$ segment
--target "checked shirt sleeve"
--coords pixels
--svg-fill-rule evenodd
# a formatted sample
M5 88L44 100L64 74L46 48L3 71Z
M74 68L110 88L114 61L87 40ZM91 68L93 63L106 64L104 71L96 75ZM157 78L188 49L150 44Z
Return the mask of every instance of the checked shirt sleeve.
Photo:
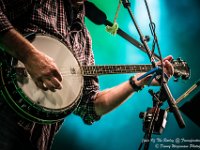
M10 29L13 28L13 27L5 14L4 15L3 9L3 5L1 1L0 2L0 33L2 33L2 32Z
M73 113L79 116L83 119L84 123L88 125L92 125L95 121L97 121L102 117L98 115L97 115L95 111L94 103L96 95L97 94L99 90L98 89L97 83L97 79L96 77L90 78L91 77L86 77L85 80L85 87L83 96L79 105Z

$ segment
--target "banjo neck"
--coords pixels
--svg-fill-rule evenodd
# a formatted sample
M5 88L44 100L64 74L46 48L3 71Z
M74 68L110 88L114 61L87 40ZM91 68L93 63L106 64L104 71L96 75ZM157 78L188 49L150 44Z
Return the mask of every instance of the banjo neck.
M150 70L153 69L152 65L117 65L105 66L101 65L103 66L82 66L82 72L83 76L91 76L100 75L113 74L134 73L145 72Z
M105 65L97 66L82 66L81 68L83 77L84 76L92 76L99 75L112 74L116 74L137 73L146 72L154 68L153 67L151 64L146 64L144 65L111 65L103 66ZM179 58L176 60L172 60L171 63L174 68L174 75L173 75L177 80L180 76L183 80L187 80L190 76L190 69L187 63L181 59Z

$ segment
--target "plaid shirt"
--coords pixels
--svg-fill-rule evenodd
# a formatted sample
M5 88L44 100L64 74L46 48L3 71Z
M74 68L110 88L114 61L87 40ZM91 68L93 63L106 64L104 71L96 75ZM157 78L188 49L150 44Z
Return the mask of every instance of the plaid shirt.
M9 29L14 28L23 34L32 32L39 33L45 33L50 34L60 39L65 42L69 49L71 49L74 55L79 61L81 65L94 65L94 59L93 54L91 48L91 39L89 34L84 24L84 6L77 7L73 7L69 0L65 0L66 3L64 5L64 0L6 0L0 0L0 33L1 33ZM46 125L41 125L24 120L20 119L18 123L22 127L28 135L31 142L35 145L41 150L49 149L51 145L53 137L59 128L63 121L54 124ZM73 113L81 116L86 124L91 124L97 120L101 118L95 114L93 103L95 95L99 89L97 77L84 77L84 84L83 95L81 98L79 105Z

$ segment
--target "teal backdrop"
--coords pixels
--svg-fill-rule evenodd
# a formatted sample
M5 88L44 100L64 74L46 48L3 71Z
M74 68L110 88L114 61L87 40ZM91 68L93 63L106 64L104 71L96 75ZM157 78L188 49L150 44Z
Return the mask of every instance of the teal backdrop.
M85 125L81 119L73 114L66 118L62 127L56 137L53 146L53 150L137 150L143 138L144 133L142 130L143 123L139 116L139 112L145 112L148 107L152 107L152 98L148 92L149 88L158 91L160 87L146 87L144 90L131 96L126 102L116 109L102 117L100 121L96 122L92 126ZM174 98L176 99L180 96L197 81L199 80L200 76L199 63L200 65L200 50L199 46L200 40L200 0L183 0L179 1L169 0L147 0L149 5L152 18L156 26L156 32L158 37L159 43L163 57L171 54L175 58L181 57L184 60L188 62L191 70L191 78L185 81L180 79L178 82L174 82L173 77L168 83L170 89ZM106 31L104 25L97 25L95 24L87 18L85 18L86 24L91 34L93 41L93 48L96 64L100 65L127 64L149 64L150 62L146 54L140 50L123 38L118 35L112 35ZM179 149L175 146L180 144L188 146L196 145L198 146L191 149L200 149L200 128L187 116L181 112L181 114L186 124L185 129L180 129L172 113L168 113L167 122L166 127L161 135L152 135L153 139L150 144L150 150L159 149L164 149L167 145L172 147L174 143L174 149ZM144 35L149 35L151 39L149 43L148 42L150 48L152 45L152 36L149 29L149 22L144 2L143 0L138 1L130 0L131 4L131 8L135 18L141 30ZM117 20L119 27L135 39L140 41L139 36L131 20L127 10L121 5L120 11ZM117 85L126 80L135 73L128 74L108 75L99 76L100 86L101 90ZM104 12L105 12L109 21L113 22L114 17L119 0L108 0L104 1L100 0L92 0L91 2L93 3ZM184 99L178 106L182 106L185 102L189 101L196 94L195 91ZM167 102L165 102L163 108L169 107L168 106ZM194 141L189 142L189 139Z

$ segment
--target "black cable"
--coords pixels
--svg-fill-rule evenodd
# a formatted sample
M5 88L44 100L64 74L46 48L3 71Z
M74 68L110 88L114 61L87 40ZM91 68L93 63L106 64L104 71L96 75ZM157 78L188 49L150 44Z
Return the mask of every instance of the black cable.
M179 111L177 106L176 105L175 100L172 95L170 91L168 86L167 85L167 80L165 79L164 72L164 68L163 64L162 57L160 50L160 49L157 38L154 28L153 29L153 34L158 50L161 60L161 65L162 69L161 76L161 85L160 92L162 89L163 88L168 98L167 97L167 101L170 107L171 107L171 111L172 111L178 124L180 128L184 128L185 127L185 123ZM152 24L153 23L151 18L150 13L147 2L148 1L144 0L145 2L146 8L147 6L147 10L149 17L151 25L150 23L151 26ZM159 99L161 98L161 94L159 94Z
M161 86L164 81L164 73L163 69L164 69L162 58L162 53L161 55L160 47L158 41L158 40L155 29L156 29L156 25L155 24L152 20L151 14L149 9L148 4L146 0L144 0L148 15L150 21L149 25L151 33L153 37L152 49L152 53L150 54L153 54L155 50L156 46L157 47L159 55L160 55L162 72L161 75L162 79L161 77ZM148 127L148 131L145 133L144 138L145 141L144 150L148 150L152 135L154 129L155 123L156 120L155 120L159 112L158 111L159 106L160 102L157 102L155 106L154 105L155 111L153 111L152 118L150 123ZM139 150L142 148L143 144L143 143L142 141L139 147ZM160 94L158 99L159 100L160 98ZM152 58L152 55L151 56ZM161 91L161 88L160 89Z
M144 0L146 8L150 22L149 24L150 30L153 36L153 41L152 52L153 55L154 51L156 45L158 50L158 51L161 61L160 59L161 63L161 67L163 71L164 69L163 63L162 56L160 48L158 41L158 40L155 29L156 29L156 25L155 24L152 20L152 19L149 7L147 1L148 0ZM161 86L164 81L164 72L162 72L161 84Z
M151 14L149 8L148 4L146 0L144 0L148 15L150 22L149 24L150 30L153 36L154 40L153 39L154 43L155 45L156 43L158 50L158 51L161 57L161 55L160 47L158 41L158 40L155 29L156 29L156 25L155 24L152 20ZM154 44L153 46L155 46Z
M161 80L160 85L161 83L160 91L161 91L163 83L166 82L165 79L164 75L164 71L163 71L164 69L163 60L160 48L158 41L158 40L155 29L156 29L156 25L155 24L152 20L152 19L149 7L147 1L148 0L144 0L146 8L150 22L149 24L150 30L153 36L153 42L152 51L152 55L154 52L155 46L157 46L158 52L160 59L162 72L161 75ZM159 100L161 97L161 95L159 95Z

